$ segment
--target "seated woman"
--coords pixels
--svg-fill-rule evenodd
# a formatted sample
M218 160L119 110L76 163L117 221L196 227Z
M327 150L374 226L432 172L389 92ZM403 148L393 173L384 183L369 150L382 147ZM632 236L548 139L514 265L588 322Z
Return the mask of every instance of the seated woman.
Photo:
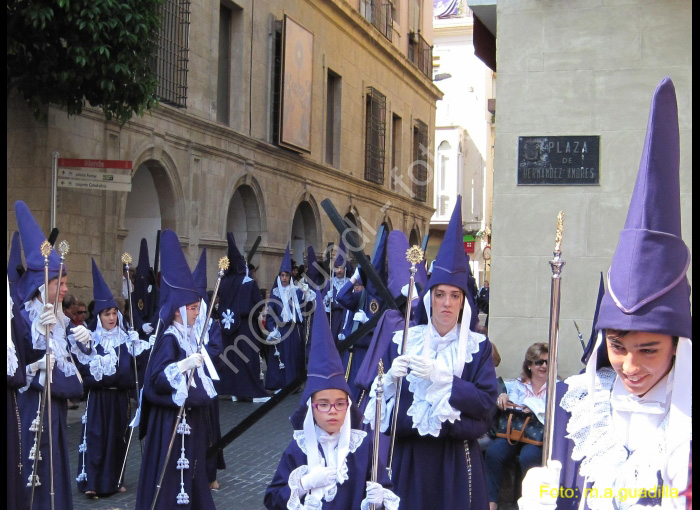
M373 444L367 433L360 429L362 416L349 398L350 389L344 377L344 371L326 317L321 313L316 313L313 322L313 342L311 347L307 382L299 407L291 418L294 429L294 438L283 454L273 479L265 494L264 506L270 510L303 509L355 509L368 510L373 503L377 509L396 510L399 506L399 498L390 490L391 484L384 465L379 461L377 482L371 482ZM316 306L323 306L320 297Z
M539 420L543 420L547 388L547 377L548 343L535 343L528 348L525 355L521 376L509 385L508 393L500 393L497 403L502 412L509 408L520 408L527 412L533 411ZM504 466L515 456L519 454L519 462L523 475L532 467L541 465L543 447L522 442L511 445L506 438L498 437L489 445L485 455L486 475L490 510L496 510L498 506L498 497Z

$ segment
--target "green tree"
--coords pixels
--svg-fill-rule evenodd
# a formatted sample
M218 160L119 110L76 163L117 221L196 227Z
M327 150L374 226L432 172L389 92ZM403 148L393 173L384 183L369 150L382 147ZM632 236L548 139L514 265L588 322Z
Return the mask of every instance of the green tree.
M155 93L157 84L155 75L149 64L155 52L162 0L7 0L7 95L16 89L25 99L37 118L45 114L45 106L50 103L65 108L69 115L80 114L87 101L92 106L101 107L108 121L115 117L122 125L135 113L141 115L156 105Z

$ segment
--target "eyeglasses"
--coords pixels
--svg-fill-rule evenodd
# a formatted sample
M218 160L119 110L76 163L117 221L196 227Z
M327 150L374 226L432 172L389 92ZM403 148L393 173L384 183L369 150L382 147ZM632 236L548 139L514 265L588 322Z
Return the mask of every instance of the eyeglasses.
M541 366L546 363L548 363L548 361L544 359L540 359L542 360L539 360L531 362L532 364L537 366Z
M86 314L89 312L85 311L79 311L75 312L75 314Z
M336 411L342 412L348 408L348 401L340 401L333 404L327 402L323 402L316 404L312 404L312 406L321 412L326 413L330 411L331 407L335 407Z
M195 311L200 309L200 305L195 305L193 306L189 306L185 308L190 311Z

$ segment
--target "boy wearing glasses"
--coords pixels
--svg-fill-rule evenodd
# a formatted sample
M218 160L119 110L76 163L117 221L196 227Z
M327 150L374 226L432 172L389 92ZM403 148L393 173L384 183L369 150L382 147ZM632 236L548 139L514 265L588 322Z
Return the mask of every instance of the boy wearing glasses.
M678 115L674 86L669 78L664 78L654 93L642 158L626 221L607 276L607 288L601 302L595 328L599 333L590 339L585 373L566 379L566 389L555 412L554 460L548 468L532 468L526 476L519 505L521 509L577 509L686 508L686 489L690 483L689 468L692 427L691 409L692 397L692 319L690 309L690 287L686 274L690 261L690 253L681 236L679 161L680 157Z
M325 314L316 313L313 319L313 341L310 353L307 381L298 410L289 418L294 428L293 440L283 454L276 472L265 494L264 505L270 510L334 509L343 510L355 509L368 510L373 503L376 509L398 510L400 500L392 491L385 467L380 460L378 470L378 482L371 482L372 454L373 448L372 439L361 427L361 415L349 398L350 389L344 377L345 373ZM317 306L322 306L322 299L318 297Z

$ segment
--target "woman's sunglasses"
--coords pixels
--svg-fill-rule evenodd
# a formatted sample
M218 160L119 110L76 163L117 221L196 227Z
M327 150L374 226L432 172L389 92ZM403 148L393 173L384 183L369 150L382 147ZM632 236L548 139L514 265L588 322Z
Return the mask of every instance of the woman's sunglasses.
M547 363L547 360L546 360L543 359L531 362L534 365L538 366L542 366L543 364Z

